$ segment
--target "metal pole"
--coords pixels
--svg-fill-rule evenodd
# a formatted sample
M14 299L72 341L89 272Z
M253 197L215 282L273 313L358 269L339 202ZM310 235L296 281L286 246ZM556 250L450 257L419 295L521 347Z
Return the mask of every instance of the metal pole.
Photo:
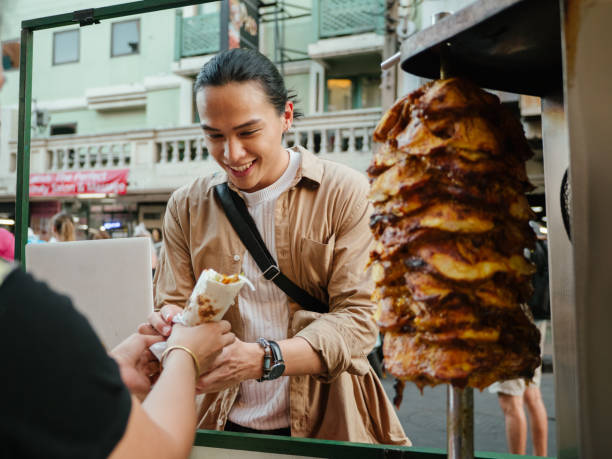
M17 170L16 205L15 257L25 268L25 247L27 240L29 217L29 189L30 155L31 117L32 88L33 34L32 29L24 28L21 34L20 69L19 108L18 133Z
M468 387L461 389L448 385L447 388L447 457L450 459L470 459L474 458L473 431L473 389Z
M380 64L381 70L387 70L391 68L397 64L400 63L401 56L401 52L397 52L391 56Z
M448 43L442 43L440 46L440 79L444 79L449 78L451 72L450 65L450 57L448 51ZM441 20L451 15L451 12L438 12L433 15L432 20L432 24L435 24Z

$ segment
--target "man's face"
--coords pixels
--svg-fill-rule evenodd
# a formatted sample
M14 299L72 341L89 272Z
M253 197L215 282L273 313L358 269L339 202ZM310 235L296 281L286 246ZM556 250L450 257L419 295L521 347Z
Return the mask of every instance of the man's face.
M280 116L268 99L258 82L246 82L244 83L230 83L223 86L208 86L198 91L196 98L197 107L208 151L227 173L230 181L239 189L248 192L258 191L274 183L284 172L288 163L288 155L282 145L282 135L290 127L293 116L293 102L287 102L284 113Z

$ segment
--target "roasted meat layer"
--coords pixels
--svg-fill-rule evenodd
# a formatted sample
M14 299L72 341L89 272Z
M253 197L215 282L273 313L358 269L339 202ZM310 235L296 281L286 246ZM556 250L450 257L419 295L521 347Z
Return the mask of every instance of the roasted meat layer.
M497 97L462 79L453 78L429 83L395 103L384 115L374 133L374 141L381 142L368 170L371 185L370 198L374 205L370 225L377 243L371 255L371 271L376 285L373 300L379 305L375 317L385 336L384 352L386 369L402 381L413 381L420 387L442 383L483 388L497 380L531 376L539 363L539 334L523 305L532 293L530 278L535 268L524 256L525 249L533 248L535 236L528 223L533 215L524 193L533 189L527 178L525 162L532 154L524 137L520 123L500 103Z

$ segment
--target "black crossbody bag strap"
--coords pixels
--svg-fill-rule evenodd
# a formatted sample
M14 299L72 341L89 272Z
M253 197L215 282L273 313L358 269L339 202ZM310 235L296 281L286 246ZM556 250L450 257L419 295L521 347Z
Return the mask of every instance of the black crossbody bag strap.
M276 262L268 250L244 202L234 191L230 189L227 182L214 186L214 193L221 203L226 215L232 226L262 272L265 279L272 281L285 293L302 307L307 310L322 313L328 312L328 306L295 284L281 272Z

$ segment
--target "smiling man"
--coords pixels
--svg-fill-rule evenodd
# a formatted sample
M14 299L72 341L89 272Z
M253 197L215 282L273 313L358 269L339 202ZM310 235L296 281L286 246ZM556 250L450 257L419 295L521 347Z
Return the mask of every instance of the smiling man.
M372 317L374 306L370 299L373 285L365 268L372 241L368 225L370 211L367 178L350 168L320 159L302 147L284 148L281 141L296 116L293 100L274 64L258 52L235 48L217 55L203 67L195 83L197 106L208 151L225 172L198 179L176 191L169 200L163 228L164 244L155 281L156 311L141 332L169 334L173 316L184 307L202 270L210 268L224 274L242 272L255 283L256 291L244 289L226 317L238 339L218 356L211 370L200 378L198 388L202 395L199 416L199 428L376 443L410 445L378 378L366 359L375 342L378 331ZM213 187L226 182L243 200L265 243L282 273L312 296L328 305L328 313L317 313L295 303L270 280L266 280L234 230L214 196Z

